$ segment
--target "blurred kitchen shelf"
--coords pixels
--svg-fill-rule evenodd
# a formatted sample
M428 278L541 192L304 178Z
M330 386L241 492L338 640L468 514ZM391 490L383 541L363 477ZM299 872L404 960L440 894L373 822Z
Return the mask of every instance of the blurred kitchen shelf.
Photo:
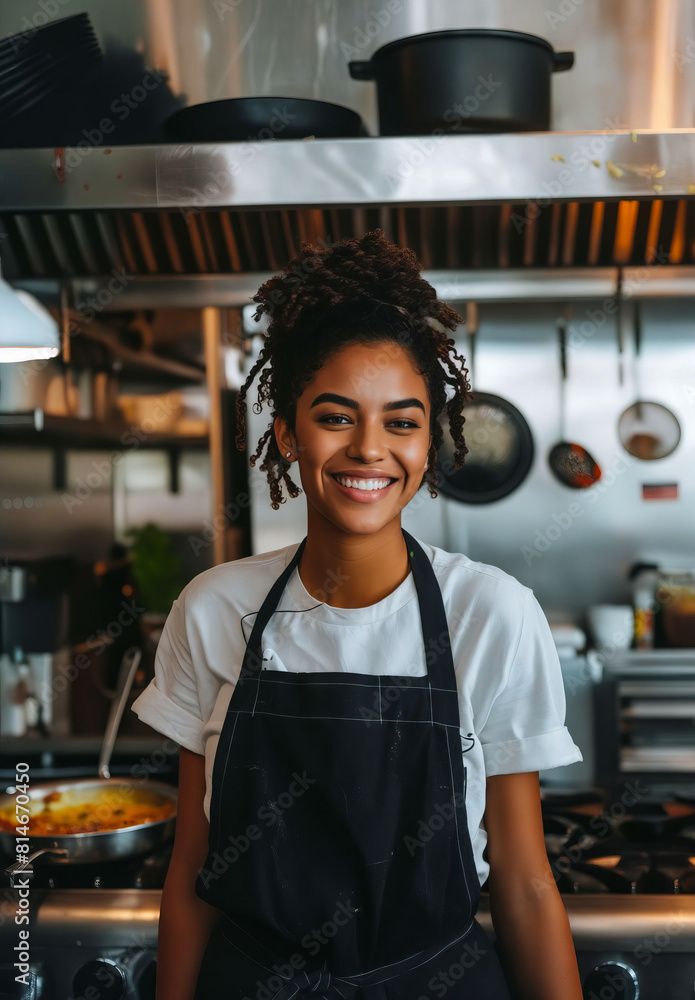
M186 449L207 449L209 445L208 435L186 435L147 433L128 423L115 419L100 421L48 414L40 408L25 412L0 412L0 444L20 444L24 446L44 446L51 445L63 448L129 449L135 446L139 449L165 449L175 451Z
M636 747L622 748L620 755L620 772L633 771L678 771L691 772L695 771L695 748L685 748L681 746L667 747L668 746L656 747L651 746L642 748Z
M50 753L54 755L67 754L89 755L94 754L98 758L102 744L102 736L64 736L60 737L2 736L2 757L12 757L22 761L22 753ZM114 749L114 760L122 755L144 755L162 751L162 737L132 736L123 734L118 736Z
M0 760L0 784L11 784L14 779L16 761L28 763L30 778L33 782L96 776L102 743L101 737L78 736L68 737L17 737L3 736L1 741ZM170 740L166 751L162 737L133 736L121 735L116 741L110 766L112 776L144 777L148 775L161 779L174 778L178 769L178 747Z
M693 719L693 703L685 700L671 700L654 698L652 691L652 700L644 702L635 702L620 709L620 718L673 719Z
M604 674L616 676L631 674L639 674L652 677L667 674L671 676L678 675L695 676L695 648L662 648L664 649L642 650L629 649L617 651L610 654L597 650L597 655L603 664Z

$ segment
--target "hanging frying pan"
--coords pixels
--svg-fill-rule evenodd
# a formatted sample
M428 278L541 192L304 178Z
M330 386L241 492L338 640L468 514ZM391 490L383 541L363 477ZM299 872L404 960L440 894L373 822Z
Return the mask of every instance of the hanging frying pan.
M560 389L560 440L549 450L548 461L551 470L559 481L570 488L579 489L591 487L601 476L601 470L593 457L583 446L565 439L565 386L567 375L566 350L566 327L567 315L557 318L557 328L560 350L560 368L561 372Z
M465 407L464 439L468 450L463 468L455 469L453 443L445 423L445 440L439 451L437 467L438 478L437 486L445 496L467 503L490 503L508 496L523 482L531 468L534 455L533 439L529 425L518 409L507 400L495 394L471 390L472 400ZM467 309L468 363L471 386L474 382L474 358L477 311L473 303Z
M681 436L681 428L678 420L671 410L659 403L642 400L639 377L641 344L641 311L639 301L635 300L634 307L634 334L635 342L634 365L634 380L637 396L637 401L623 411L619 419L618 431L621 442L626 451L634 457L646 461L662 459L671 454L679 444Z

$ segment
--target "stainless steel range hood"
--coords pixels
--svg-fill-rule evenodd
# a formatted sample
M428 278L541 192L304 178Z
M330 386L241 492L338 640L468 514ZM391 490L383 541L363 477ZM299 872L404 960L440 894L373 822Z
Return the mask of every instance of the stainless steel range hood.
M380 226L390 238L413 249L428 272L522 280L525 274L585 275L588 268L612 284L616 268L677 267L679 277L692 289L695 260L695 129L634 131L618 128L604 131L509 134L290 140L184 146L174 145L52 150L44 149L0 151L0 252L5 276L29 288L74 278L77 288L99 288L115 274L127 276L118 307L149 284L176 276L188 279L180 291L202 278L212 305L246 301L258 275L280 270L305 240L325 244Z

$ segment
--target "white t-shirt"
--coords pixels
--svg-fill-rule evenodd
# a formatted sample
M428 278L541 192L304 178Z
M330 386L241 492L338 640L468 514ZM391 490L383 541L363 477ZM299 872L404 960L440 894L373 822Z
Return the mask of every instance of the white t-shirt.
M488 877L489 865L482 855L488 838L483 824L486 776L546 769L584 759L565 725L565 693L560 664L549 624L532 590L501 569L417 540L432 563L441 590L448 622L459 697L462 743L468 775L466 805L469 830L481 886ZM255 618L269 589L296 552L299 542L276 550L217 565L199 574L185 586L166 620L155 658L155 677L131 706L141 720L182 746L206 757L205 813L209 819L213 761L225 715ZM386 598L368 607L345 609L320 603L306 590L295 567L262 638L263 657L269 669L293 671L335 671L422 676L427 673L417 594L412 573Z

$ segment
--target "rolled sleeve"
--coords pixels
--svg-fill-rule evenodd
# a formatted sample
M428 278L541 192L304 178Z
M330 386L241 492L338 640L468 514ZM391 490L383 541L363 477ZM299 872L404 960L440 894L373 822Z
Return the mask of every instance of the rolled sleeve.
M583 759L581 752L574 742L567 728L563 726L555 731L519 739L482 745L486 776L497 774L540 770L568 764Z
M131 707L140 720L187 749L199 754L204 754L203 728L205 723L201 714L197 680L186 629L185 606L186 587L175 601L165 623L155 656L154 678L133 703Z
M185 748L199 754L204 754L204 742L202 738L203 726L202 722L158 690L155 678L133 703L132 708L138 716L140 720Z
M561 667L549 624L538 601L530 588L524 588L523 615L519 641L505 682L492 703L487 719L479 734L485 765L486 776L547 769L583 760L582 754L565 725L566 701Z

